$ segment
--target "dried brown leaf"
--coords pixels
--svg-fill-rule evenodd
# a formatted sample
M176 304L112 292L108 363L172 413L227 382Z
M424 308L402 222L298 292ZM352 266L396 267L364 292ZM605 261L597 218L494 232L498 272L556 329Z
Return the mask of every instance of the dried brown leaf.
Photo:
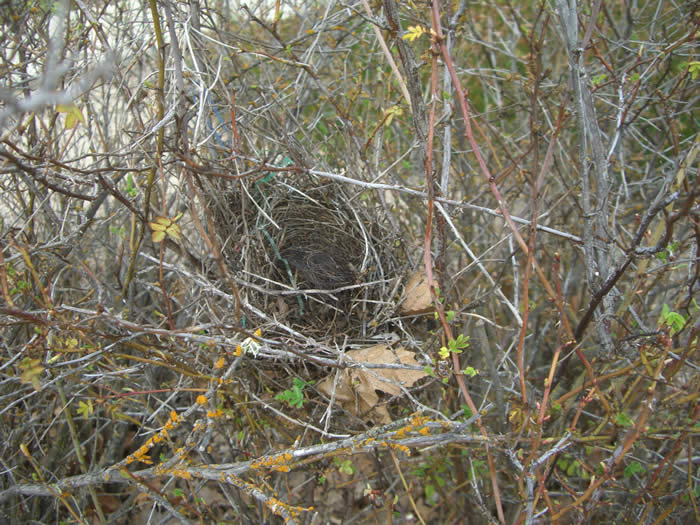
M429 286L426 278L424 272L416 272L410 276L406 284L400 310L401 314L411 314L424 313L432 309L432 299Z
M376 407L379 400L378 391L397 396L401 391L399 383L408 388L427 375L423 370L388 369L372 369L350 368L344 370L341 378L336 387L335 398L345 409L358 416L369 411L371 416L378 422L387 423L391 421L389 414L385 407ZM415 354L400 347L393 349L384 344L347 352L346 356L360 363L375 364L396 364L419 365L415 358ZM319 388L322 392L330 397L333 387L335 373L319 382Z

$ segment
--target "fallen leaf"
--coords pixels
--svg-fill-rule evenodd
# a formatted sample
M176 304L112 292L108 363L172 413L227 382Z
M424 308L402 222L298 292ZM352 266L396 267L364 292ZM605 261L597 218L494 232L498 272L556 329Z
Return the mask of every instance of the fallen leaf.
M410 276L405 286L405 289L401 303L400 312L403 314L412 314L425 313L432 310L432 299L430 289L426 278L424 272L416 272Z
M379 402L378 391L393 395L397 395L401 393L400 383L405 387L409 387L428 374L422 370L391 369L377 368L346 368L343 373L335 389L335 400L345 409L357 416L369 412L370 417L379 423L391 423L391 418L385 406L376 406ZM363 349L348 351L345 355L356 362L370 364L403 364L420 366L415 358L415 354L400 347L392 349L385 345L381 344ZM319 389L330 398L336 374L331 374L319 383Z

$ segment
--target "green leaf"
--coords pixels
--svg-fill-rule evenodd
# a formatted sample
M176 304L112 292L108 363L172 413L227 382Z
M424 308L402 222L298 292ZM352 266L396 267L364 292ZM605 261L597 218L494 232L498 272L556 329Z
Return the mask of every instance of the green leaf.
M571 477L572 476L576 475L577 472L579 468L579 463L577 460L573 460L566 470L566 474Z
M426 502L431 503L435 502L434 498L437 499L436 496L436 490L435 486L431 484L427 484L425 487L425 498Z
M126 179L126 191L131 197L135 197L137 195L137 191L135 187L131 173L128 173Z
M627 427L632 426L633 422L631 418L625 413L623 412L619 412L616 416L616 423L620 426Z
M594 86L597 86L601 84L607 79L607 75L603 73L601 74L596 76L592 78L592 82Z
M420 478L424 477L426 474L426 470L428 469L428 465L426 463L415 468L411 471L412 475L413 475Z
M671 336L683 329L687 320L681 315L676 312L671 311L667 304L664 304L662 308L662 312L658 323L660 327L667 326L671 328Z
M298 378L294 378L293 385L291 390L286 390L276 395L274 398L285 403L292 407L301 408L305 400L303 391L306 386L312 384L313 382L307 383Z
M472 378L478 374L478 370L474 369L473 367L469 366L462 370L462 373L467 376Z
M339 472L350 476L354 474L356 470L350 459L340 460L338 457L333 460L338 468Z
M645 472L646 470L640 463L636 461L632 461L624 470L624 478L628 478L636 474L640 474Z
M465 337L462 333L456 339L452 339L448 341L449 350L450 352L459 354L465 349L469 347L469 336Z

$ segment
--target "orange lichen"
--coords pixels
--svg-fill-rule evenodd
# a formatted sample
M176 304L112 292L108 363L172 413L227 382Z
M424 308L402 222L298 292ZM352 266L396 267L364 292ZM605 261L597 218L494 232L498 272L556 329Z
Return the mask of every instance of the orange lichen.
M412 455L411 454L410 450L407 446L398 444L392 444L395 449L404 453L408 456Z
M288 453L284 453L282 454L262 457L250 464L252 469L267 468L283 472L288 472L291 470L289 464L293 458L292 454Z
M400 438L405 438L407 432L411 432L413 430L413 426L409 425L407 426L402 428L398 430L395 434L397 438L402 439Z
M426 416L423 416L419 414L414 414L411 418L411 422L415 427L424 425L426 423L431 420Z
M174 469L171 473L173 476L188 480L192 480L192 476L190 472L186 470L182 469Z
M142 445L139 449L127 458L127 464L131 463L134 461L138 461L145 464L153 464L153 462L148 454L152 446L152 442L150 439L146 444ZM131 459L131 461L128 460Z
M232 474L225 475L223 481L233 484L246 493L259 499L263 499L266 506L276 515L283 517L287 523L292 518L299 516L303 512L309 512L314 510L313 506L306 508L302 507L295 507L285 503L274 497L265 497L262 491L252 484L243 480Z
M215 409L217 410L208 410L207 413L207 417L212 418L217 418L223 416L223 411L219 408Z

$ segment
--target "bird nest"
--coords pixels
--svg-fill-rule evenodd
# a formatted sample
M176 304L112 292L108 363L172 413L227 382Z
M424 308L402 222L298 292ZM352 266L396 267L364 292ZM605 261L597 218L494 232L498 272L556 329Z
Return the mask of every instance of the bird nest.
M380 326L381 320L390 317L397 273L395 256L391 252L395 242L378 208L370 207L361 195L336 182L324 183L313 177L307 177L300 183L299 176L282 176L278 174L249 185L235 185L218 195L219 206L215 224L226 262L241 284L246 301L278 324L315 338L342 335L354 340L371 336Z

